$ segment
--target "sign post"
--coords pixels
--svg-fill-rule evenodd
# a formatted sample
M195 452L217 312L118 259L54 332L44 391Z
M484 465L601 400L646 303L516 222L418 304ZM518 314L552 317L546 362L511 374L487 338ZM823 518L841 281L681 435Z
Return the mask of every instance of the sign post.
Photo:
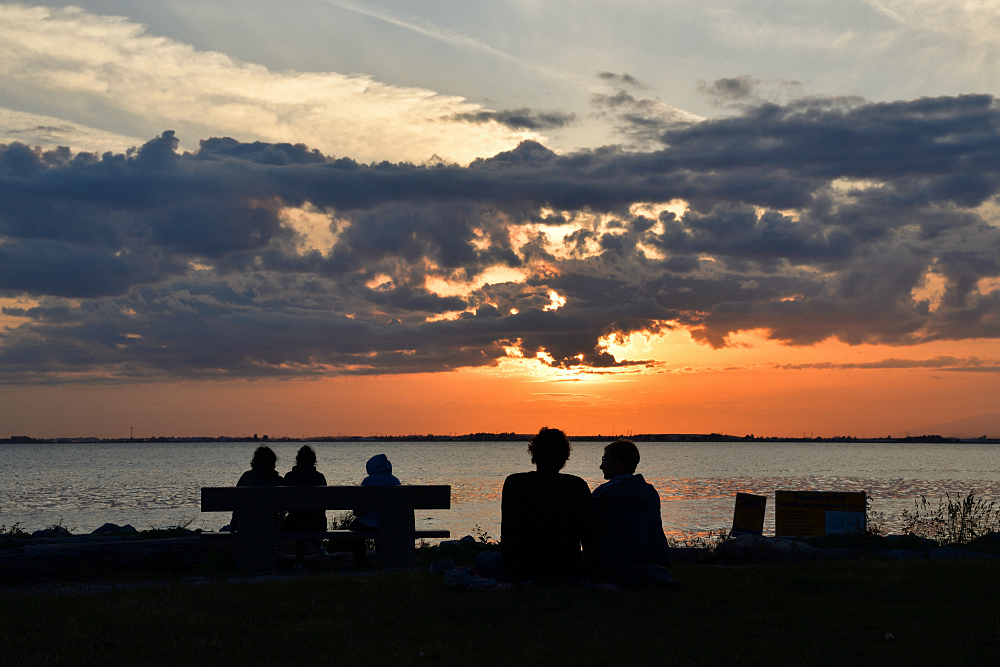
M744 493L737 493L734 514L732 534L737 535L747 534L762 535L767 497Z
M813 536L829 534L866 531L866 492L779 491L775 490L775 536L782 537Z

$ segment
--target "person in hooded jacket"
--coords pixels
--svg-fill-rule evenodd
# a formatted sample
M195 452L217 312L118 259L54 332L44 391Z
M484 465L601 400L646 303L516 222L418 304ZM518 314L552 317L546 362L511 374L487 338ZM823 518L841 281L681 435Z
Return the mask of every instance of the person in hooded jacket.
M369 459L366 464L367 477L361 482L361 486L401 486L400 480L392 474L392 465L385 454L377 454ZM350 527L351 530L376 532L380 529L380 512L376 510L366 510L359 512ZM354 540L354 561L356 567L369 567L369 562L367 557L366 540Z
M659 493L635 471L640 459L638 449L630 440L618 440L605 447L601 468L607 481L595 489L592 494L598 533L600 537L598 576L602 579L624 585L639 585L671 582L669 546L662 528Z
M284 475L283 481L286 486L326 486L327 482L324 475L316 469L316 453L309 445L303 445L298 451L296 457L296 465L289 472ZM284 522L284 530L290 532L325 532L327 528L326 512L322 510L295 510L287 512ZM303 562L307 544L311 542L321 556L327 555L319 540L297 540L296 553L296 564L301 566Z

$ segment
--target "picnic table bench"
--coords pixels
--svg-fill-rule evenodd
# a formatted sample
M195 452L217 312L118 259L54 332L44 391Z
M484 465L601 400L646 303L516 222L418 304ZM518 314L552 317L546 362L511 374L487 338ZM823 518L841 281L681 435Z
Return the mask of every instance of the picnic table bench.
M415 564L415 539L451 536L447 530L415 530L414 509L450 509L450 485L405 485L388 487L333 486L205 487L201 488L201 512L237 511L239 519L238 531L226 538L236 540L236 565L250 571L274 570L276 562L274 542L284 540L341 538L362 539L375 538L378 543L378 563L390 567L407 567ZM344 530L313 532L282 532L276 528L274 518L276 512L291 510L338 510L360 511L377 510L382 513L378 532ZM218 537L228 534L216 533L205 537Z

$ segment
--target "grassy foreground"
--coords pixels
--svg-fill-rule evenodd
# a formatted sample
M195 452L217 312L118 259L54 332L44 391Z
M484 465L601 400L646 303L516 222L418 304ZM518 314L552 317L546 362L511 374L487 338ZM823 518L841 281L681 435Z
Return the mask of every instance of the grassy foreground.
M501 593L447 589L442 577L420 572L377 573L370 576L311 576L282 582L185 584L101 593L71 594L12 593L0 597L0 665L143 664L281 665L334 663L359 664L480 665L527 663L597 665L751 665L1000 664L1000 564L977 562L901 562L849 561L727 568L677 565L685 590L605 592L578 588L533 588Z

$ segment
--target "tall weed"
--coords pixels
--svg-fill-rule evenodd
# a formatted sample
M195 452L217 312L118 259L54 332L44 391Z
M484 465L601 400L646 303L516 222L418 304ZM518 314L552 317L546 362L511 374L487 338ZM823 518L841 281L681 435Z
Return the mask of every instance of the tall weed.
M902 511L903 533L935 539L940 545L962 545L970 543L977 538L1000 528L1000 510L996 506L996 502L989 502L975 497L975 491L971 491L963 500L960 495L953 499L947 493L945 498L939 498L936 508L922 495L919 501L914 500L914 509L912 513L906 510Z
M731 532L721 528L719 531L709 531L707 535L698 535L682 537L678 539L668 538L669 547L676 548L702 549L709 553L714 553L715 549L721 544L728 541L733 538Z

